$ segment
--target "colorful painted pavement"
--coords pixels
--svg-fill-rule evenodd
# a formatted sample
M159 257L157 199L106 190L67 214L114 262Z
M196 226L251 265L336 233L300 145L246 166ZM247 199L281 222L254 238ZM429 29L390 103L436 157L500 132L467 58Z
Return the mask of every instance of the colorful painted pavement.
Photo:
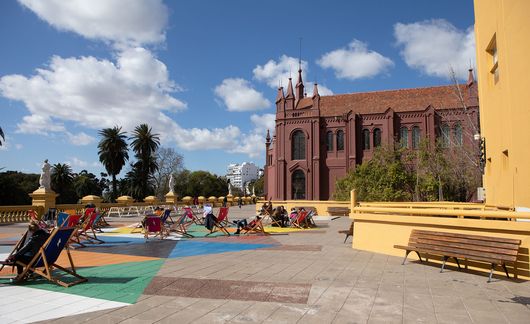
M236 283L224 280L213 282L201 280L182 281L158 277L152 281L166 260L205 255L261 249L282 249L281 245L274 239L274 235L238 235L224 236L220 231L208 236L209 231L202 226L192 225L188 231L195 237L188 240L172 234L168 239L160 240L156 238L147 240L135 229L134 225L108 228L97 236L106 243L89 245L71 251L78 274L88 278L88 282L65 288L39 279L16 285L10 283L14 269L10 267L4 268L0 273L0 297L9 297L0 299L0 323L32 322L135 304L141 294L169 295L184 295L188 286L196 288L190 290L201 296L201 287L217 286L227 294L237 294L239 299L246 299L249 295L258 296L255 291L262 291L269 300L281 301L284 294L273 293L275 287L264 283L250 283L243 289ZM5 259L21 235L14 233L1 233L0 238L0 259ZM299 301L307 297L308 285L291 285L281 288L300 293L295 299ZM300 231L296 229L265 228L267 231L279 235ZM69 267L67 256L64 252L57 261L59 265ZM283 246L287 250L301 250L296 246ZM305 250L320 249L316 247L305 247ZM235 228L231 227L228 232L235 233ZM246 289L253 293L245 293Z

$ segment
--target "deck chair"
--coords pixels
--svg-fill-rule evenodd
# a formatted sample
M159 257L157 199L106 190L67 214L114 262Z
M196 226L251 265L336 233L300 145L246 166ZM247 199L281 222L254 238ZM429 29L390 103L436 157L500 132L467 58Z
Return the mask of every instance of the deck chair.
M170 230L175 232L185 237L190 238L194 237L194 236L188 233L187 228L193 223L190 219L189 213L185 211L184 212L177 220L176 223L171 226Z
M149 234L154 234L154 237L159 236L161 240L165 238L164 237L169 235L168 231L165 227L162 222L161 217L154 215L152 216L148 216L145 218L144 225L144 236L146 240L149 239Z
M93 227L98 220L100 214L96 213L95 209L89 208L85 211L85 215L83 223L80 226L74 233L72 236L72 242L77 244L83 247L87 246L82 242L86 242L90 244L101 244L105 242L97 238L97 236Z
M308 212L306 211L299 211L297 216L295 218L291 219L291 227L293 227L303 229L306 225L305 223Z
M38 215L36 211L32 210L28 210L27 213L28 216L30 220L36 222L41 229L46 229L46 231L49 227L47 223L40 217Z
M24 245L25 244L28 233L28 231L26 231L21 238L17 243L14 248L8 256L7 258L6 256L6 260L10 258L11 258L11 256L18 252ZM0 262L1 265L0 270L1 271L6 265L10 265L14 269L15 264L11 263Z
M175 222L172 217L171 214L172 209L167 208L166 210L165 208L163 215L161 216L164 224L175 224Z
M27 280L29 274L32 273L36 274L48 280L64 287L69 287L82 282L86 282L88 280L76 273L75 267L67 244L74 233L75 233L76 229L72 227L65 227L61 228L55 228L51 233L49 238L39 250L39 252L34 256L30 262L26 264L20 261L15 263L24 267L23 272L13 280L18 283ZM56 264L57 259L65 247L66 248L71 269L64 268ZM78 279L70 283L62 281L60 276L57 275L56 269L60 270L65 273L73 276Z
M265 232L263 224L262 219L260 216L256 216L256 218L250 222L247 226L243 227L241 231L242 234L261 234L266 235L270 233Z
M228 207L220 207L218 215L216 220L210 233L206 234L206 236L207 236L214 233L219 231L227 235L228 236L230 236L230 234L226 228L228 226L225 226L227 218L228 218L228 211L229 211Z
M103 232L102 229L103 227L107 227L111 225L106 221L105 217L106 217L108 213L108 209L104 211L100 212L99 220L94 224L94 228L99 232Z
M70 215L64 212L60 212L59 214L58 212L57 218L56 227L65 227L67 224L68 226L68 219Z
M196 224L197 225L204 225L204 223L197 215L193 210L191 207L185 207L183 208L185 215L186 213L187 217L186 221L190 221Z

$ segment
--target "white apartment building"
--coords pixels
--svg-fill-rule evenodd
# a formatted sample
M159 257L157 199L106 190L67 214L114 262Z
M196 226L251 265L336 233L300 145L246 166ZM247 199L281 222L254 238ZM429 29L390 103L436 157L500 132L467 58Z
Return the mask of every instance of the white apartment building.
M259 178L259 169L254 163L250 162L244 162L241 164L232 164L228 165L227 169L227 173L226 177L229 179L232 186L240 189L244 191L245 189L244 187L246 183L252 180L255 180Z

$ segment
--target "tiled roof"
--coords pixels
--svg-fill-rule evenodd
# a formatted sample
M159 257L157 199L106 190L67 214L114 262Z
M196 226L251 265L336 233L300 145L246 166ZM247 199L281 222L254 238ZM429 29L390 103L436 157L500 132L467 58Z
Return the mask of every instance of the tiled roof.
M351 110L355 113L364 114L383 113L390 107L396 112L422 111L428 107L429 105L436 109L442 109L461 108L462 104L458 98L455 86L450 85L446 86L380 91L324 96L321 96L320 103L320 108L321 116L334 116L343 114ZM476 92L476 85L471 88L474 93L473 97L469 96L469 88L465 85L460 85L461 92L468 107L478 106L478 102Z

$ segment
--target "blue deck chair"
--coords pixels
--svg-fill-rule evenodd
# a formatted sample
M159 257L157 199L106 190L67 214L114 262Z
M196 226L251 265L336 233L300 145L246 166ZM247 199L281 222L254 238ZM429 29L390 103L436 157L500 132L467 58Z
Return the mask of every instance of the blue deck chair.
M39 250L39 252L34 256L30 262L26 264L20 261L16 261L18 265L22 265L24 268L23 272L14 279L16 283L28 280L28 274L33 273L38 275L48 280L64 287L69 287L79 283L87 281L87 279L76 273L75 267L69 249L68 242L74 233L76 229L72 227L65 227L61 228L55 228L51 233L49 238ZM64 268L56 264L56 262L64 248L66 248L71 270ZM62 281L56 270L60 270L65 273L74 276L76 280L69 282Z
M171 209L165 209L164 213L161 217L164 224L175 224L175 223L171 216Z
M70 215L69 214L64 212L60 212L57 216L57 221L56 226L59 227L64 227L68 225L68 219Z

